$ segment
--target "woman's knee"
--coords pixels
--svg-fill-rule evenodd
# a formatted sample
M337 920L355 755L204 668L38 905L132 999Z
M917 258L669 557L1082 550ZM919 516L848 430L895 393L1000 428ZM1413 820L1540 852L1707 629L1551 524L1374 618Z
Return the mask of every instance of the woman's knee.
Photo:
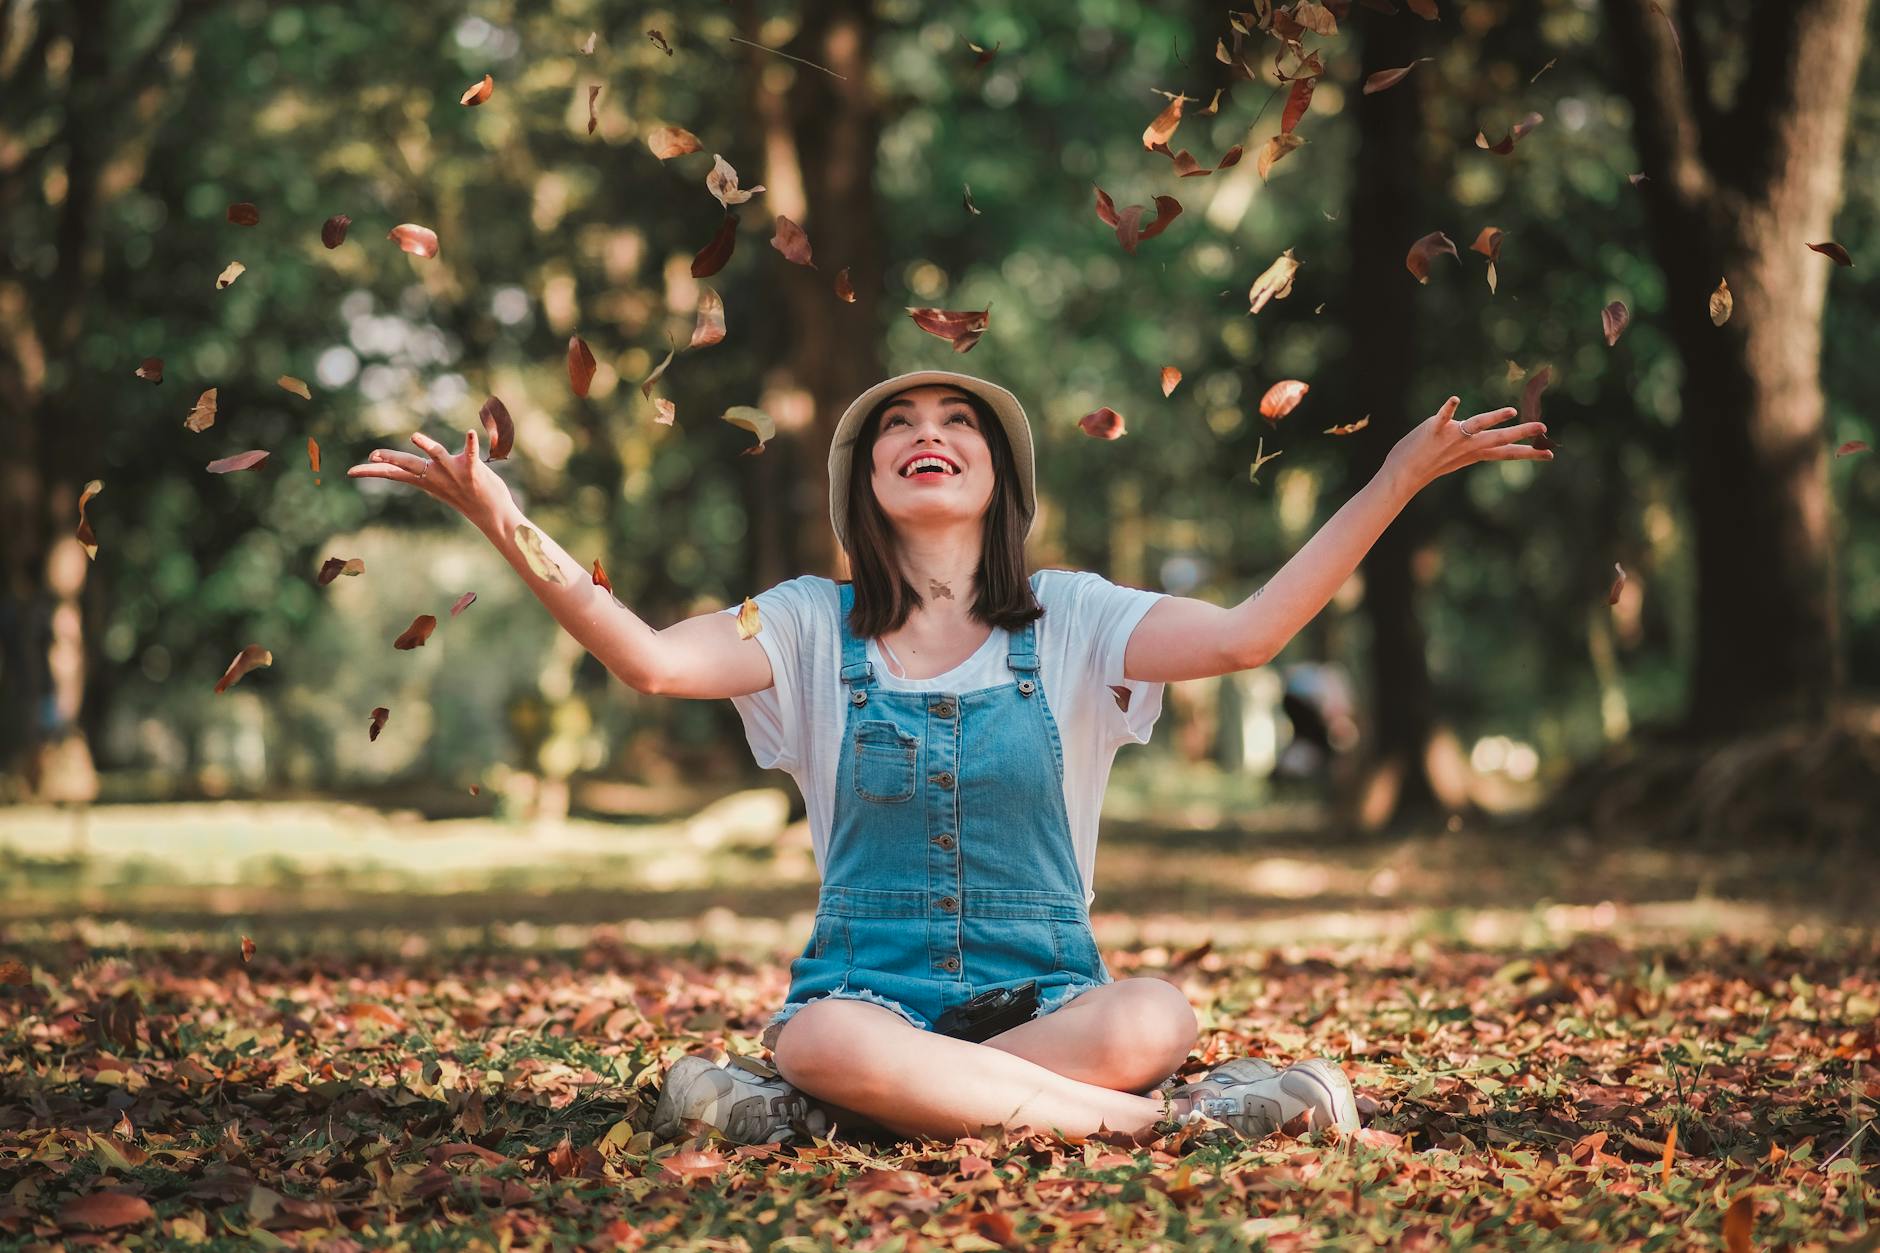
M772 1049L773 1065L786 1081L809 1092L828 1085L832 1076L844 1085L866 1082L886 1038L897 1031L918 1031L893 1010L857 999L827 997L806 1004L781 1027Z

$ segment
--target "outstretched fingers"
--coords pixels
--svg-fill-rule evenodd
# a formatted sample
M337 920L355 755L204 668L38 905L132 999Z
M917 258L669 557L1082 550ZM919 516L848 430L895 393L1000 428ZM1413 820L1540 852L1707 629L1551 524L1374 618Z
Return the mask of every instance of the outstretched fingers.
M441 462L453 455L449 450L439 443L420 432L415 432L411 437L411 442L428 455L431 459Z
M1444 403L1439 410L1437 416L1444 421L1452 419L1460 403L1459 396L1451 395Z

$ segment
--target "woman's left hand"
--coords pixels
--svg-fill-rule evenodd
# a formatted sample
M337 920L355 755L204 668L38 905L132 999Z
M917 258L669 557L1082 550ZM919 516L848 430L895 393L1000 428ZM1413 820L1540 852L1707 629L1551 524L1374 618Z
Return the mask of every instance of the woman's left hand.
M1443 475L1476 462L1508 460L1553 460L1552 451L1516 442L1545 432L1546 424L1536 421L1499 429L1499 425L1519 413L1513 406L1479 413L1457 422L1453 417L1459 405L1459 397L1451 395L1438 412L1406 434L1386 456L1383 472L1400 477L1416 491Z

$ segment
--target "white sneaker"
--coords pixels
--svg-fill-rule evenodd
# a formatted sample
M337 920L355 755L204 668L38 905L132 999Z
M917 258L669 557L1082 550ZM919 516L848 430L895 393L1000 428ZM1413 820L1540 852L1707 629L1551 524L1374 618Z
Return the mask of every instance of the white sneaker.
M738 1144L777 1143L807 1143L810 1137L826 1137L831 1124L827 1113L771 1068L753 1059L732 1055L724 1063L696 1053L679 1059L669 1066L650 1127L654 1135L666 1141L686 1133L685 1120L696 1120L721 1131L728 1140Z
M1217 1067L1201 1079L1170 1091L1170 1099L1185 1097L1193 1099L1193 1111L1175 1121L1179 1126L1203 1117L1220 1122L1241 1136L1258 1140L1305 1114L1311 1130L1335 1126L1345 1133L1355 1132L1360 1126L1355 1094L1345 1073L1331 1059L1315 1058L1293 1064L1282 1070L1261 1058L1240 1058Z

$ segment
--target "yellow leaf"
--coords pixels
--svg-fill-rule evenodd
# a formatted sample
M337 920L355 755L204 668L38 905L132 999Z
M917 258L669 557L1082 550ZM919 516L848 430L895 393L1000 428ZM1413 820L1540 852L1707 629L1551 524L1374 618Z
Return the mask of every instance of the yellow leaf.
M737 618L738 633L741 640L753 639L761 628L758 607L753 599L746 597L741 605Z

